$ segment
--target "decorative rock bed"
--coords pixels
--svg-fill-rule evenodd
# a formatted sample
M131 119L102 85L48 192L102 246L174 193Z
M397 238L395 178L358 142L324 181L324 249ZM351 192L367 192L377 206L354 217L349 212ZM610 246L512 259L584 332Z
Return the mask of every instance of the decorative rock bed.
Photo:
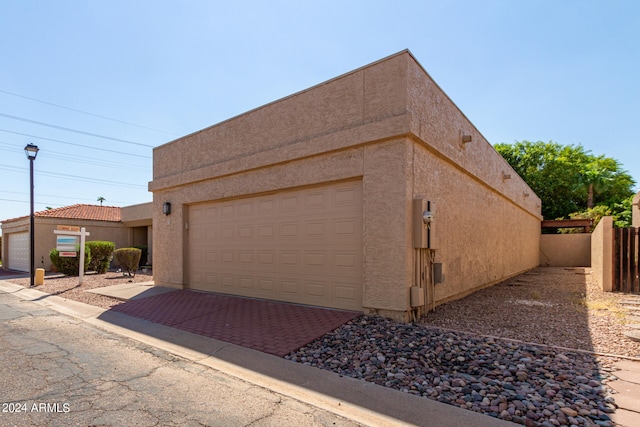
M585 352L570 351L519 343L514 341L480 337L421 325L397 323L381 317L362 317L348 323L286 357L290 360L332 371L339 374L368 381L502 419L530 426L589 425L610 426L614 425L609 416L615 409L614 399L607 396L606 382L613 379L606 359L599 359Z

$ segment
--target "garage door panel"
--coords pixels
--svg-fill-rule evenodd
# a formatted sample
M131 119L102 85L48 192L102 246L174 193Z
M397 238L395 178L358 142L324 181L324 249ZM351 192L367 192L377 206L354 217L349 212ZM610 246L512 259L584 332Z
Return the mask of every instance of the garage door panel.
M339 218L334 220L332 224L333 228L333 234L334 238L340 238L349 239L350 242L353 238L360 239L362 238L362 230L360 225L358 221L353 218Z
M279 237L284 240L301 240L300 226L299 222L295 221L290 221L292 222L287 222L280 224L280 233Z
M238 206L237 212L238 216L254 216L254 202L252 201L248 201L244 202L241 202Z
M250 249L245 250L239 250L237 254L239 263L241 268L254 269L255 267L255 251Z
M246 290L249 289L249 290L254 288L254 277L250 275L242 275L238 276L238 285L242 288Z
M349 252L339 252L335 253L334 264L336 269L347 269L351 270L356 268L357 264L357 260L361 261L361 258L357 256L357 254Z
M220 240L226 241L230 241L232 242L236 240L235 231L235 227L231 225L226 225L222 227L221 226L220 233L220 237L219 235Z
M284 298L288 301L294 301L298 300L300 283L294 279L282 279L280 281L282 293Z
M194 271L193 273L192 271L192 275L191 282L195 284L206 283L207 281L205 277L205 274L201 272Z
M326 190L311 190L306 193L305 204L307 208L318 209L322 209L326 207Z
M357 189L353 188L340 188L335 191L335 195L334 200L336 206L345 206L343 205L351 206L355 204L360 202L357 192Z
M275 277L260 277L257 284L258 290L264 294L271 295L273 292L275 288L277 281Z
M336 293L335 298L347 303L350 303L354 301L355 297L354 289L352 284L344 283L337 283L335 287Z
M318 268L318 267L323 268L328 264L326 252L322 251L307 251L305 254L305 267L311 270Z
M201 275L203 282L200 283L211 283L212 285L217 287L220 286L221 280L221 278L219 274L211 273L205 275Z
M272 214L276 211L277 201L274 197L265 198L259 199L256 204L257 204L257 213L260 215L265 215Z
M262 241L271 243L276 235L276 223L259 223L257 226L257 240L258 242Z
M293 194L291 195L286 195L282 197L279 204L280 212L285 214L288 213L297 213L301 204L300 198L301 198L299 194Z
M229 292L229 290L233 290L235 288L234 283L234 275L228 274L222 274L221 277L221 287L220 289L224 291L226 288L226 292Z
M237 216L235 213L234 206L229 203L225 203L227 204L223 204L220 208L220 216L222 220L227 219L232 219L236 217Z
M243 226L239 226L238 229L238 240L241 241L246 241L253 242L255 238L255 227L252 225L247 225Z
M339 308L362 310L362 221L361 182L348 182L236 200L189 207L188 268L188 285L195 289ZM206 253L206 262L201 262L201 253Z
M258 267L260 271L268 271L269 268L275 268L276 264L277 251L273 250L257 250L257 260L259 267Z
M220 261L219 265L223 270L229 268L235 268L234 257L234 255L233 251L229 250L222 250L224 251L220 251Z
M215 228L211 228L205 229L203 233L200 233L200 237L202 240L202 244L205 245L209 241L214 239L218 239L220 231L219 231L218 227L213 227Z
M220 256L219 251L211 250L213 251L206 251L206 257L205 255L206 263L218 266L220 262ZM193 256L197 263L200 258L200 256ZM204 250L203 249L200 253L204 252Z
M326 232L326 220L311 220L305 222L305 228L304 226L305 233L304 237L307 239L318 240L324 240L328 239Z
M328 285L327 281L320 281L316 279L307 283L307 293L309 297L318 299L318 298L322 301L328 299L330 296L327 289Z
M207 219L208 218L214 219L218 218L219 212L219 207L215 206L209 206L204 209L203 215L205 215Z

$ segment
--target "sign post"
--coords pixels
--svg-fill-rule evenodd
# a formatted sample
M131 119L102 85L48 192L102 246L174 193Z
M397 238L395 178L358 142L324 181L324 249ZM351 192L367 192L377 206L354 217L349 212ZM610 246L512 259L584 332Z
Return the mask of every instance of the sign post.
M54 233L58 235L57 240L57 249L61 256L74 257L77 255L76 248L78 235L80 237L79 250L80 254L79 261L79 285L82 284L84 272L85 246L85 238L91 234L86 231L85 227L58 226Z

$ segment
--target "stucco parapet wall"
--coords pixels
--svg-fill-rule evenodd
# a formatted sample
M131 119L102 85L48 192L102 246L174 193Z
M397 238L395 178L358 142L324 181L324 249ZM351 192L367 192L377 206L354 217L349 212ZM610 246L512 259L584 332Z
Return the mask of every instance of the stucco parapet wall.
M410 118L408 113L400 116L388 118L382 121L368 124L292 143L265 151L222 162L194 170L190 170L168 177L156 179L149 183L149 191L161 191L200 181L219 178L237 173L253 170L324 154L356 147L363 145L363 141L370 143L381 142L403 136L408 131Z
M257 108L154 149L154 180L228 160L257 153L296 142L378 121L382 118L406 114L406 51L389 57ZM171 161L155 161L158 156Z
M541 219L541 200L528 185L484 137L474 125L448 96L435 82L415 58L411 57L408 66L408 109L412 115L410 134L415 136L422 146L444 159L474 179L495 190Z
M496 151L459 109L437 85L409 51L403 51L351 72L154 149L154 180L149 183L149 190L155 192L178 187L200 181L208 180L358 146L383 142L392 138L409 137L476 180L491 188L540 220L541 201L531 189ZM463 135L471 135L471 143L463 143Z
M148 202L146 203L132 205L121 208L121 220L124 224L129 226L142 225L146 224L151 225L153 214L153 202Z

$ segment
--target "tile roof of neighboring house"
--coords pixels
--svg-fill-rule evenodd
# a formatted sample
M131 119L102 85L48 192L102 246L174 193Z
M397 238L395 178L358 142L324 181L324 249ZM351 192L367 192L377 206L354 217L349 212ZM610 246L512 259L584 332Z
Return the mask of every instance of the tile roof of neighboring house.
M33 215L37 217L60 218L65 218L85 220L112 221L119 222L121 219L121 207L102 206L83 204L78 204L74 205L68 206L36 212ZM11 219L13 220L23 218L25 217ZM4 220L8 222L12 220Z

